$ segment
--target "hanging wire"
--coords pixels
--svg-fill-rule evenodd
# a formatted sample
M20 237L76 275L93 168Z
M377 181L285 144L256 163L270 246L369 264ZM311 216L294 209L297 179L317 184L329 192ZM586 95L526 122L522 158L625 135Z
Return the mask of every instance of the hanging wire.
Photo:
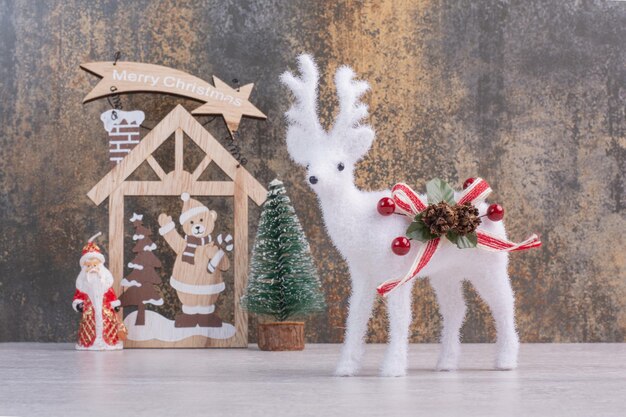
M122 110L123 106L119 94L114 94L112 95L107 97L107 100L111 107L116 110ZM114 93L118 90L116 86L111 86L110 89L111 92Z
M122 110L123 106L122 105L121 99L119 94L114 94L106 98L109 104L114 110L111 115L111 119L115 120L119 117L115 110ZM113 65L116 65L121 56L121 51L115 51ZM113 94L118 90L116 86L110 86L110 90Z
M243 156L240 145L235 141L240 139L240 135L237 131L233 131L232 135L228 135L224 140L226 143L226 147L235 159L239 162L238 166L245 166L249 160Z
M247 158L243 156L240 145L236 142L242 140L238 131L234 131L223 139L226 145L225 147L238 162L237 167L241 166L245 166L248 162ZM213 116L203 123L203 127L205 127L212 122L217 118L217 116ZM233 78L233 83L238 84L238 80Z
M240 145L236 142L241 141L240 133L236 130L231 132L232 133L223 140L226 142L226 147L233 156L239 163L237 167L246 165L249 160L243 156ZM241 87L238 78L233 78L232 81L234 85L237 92L239 92Z

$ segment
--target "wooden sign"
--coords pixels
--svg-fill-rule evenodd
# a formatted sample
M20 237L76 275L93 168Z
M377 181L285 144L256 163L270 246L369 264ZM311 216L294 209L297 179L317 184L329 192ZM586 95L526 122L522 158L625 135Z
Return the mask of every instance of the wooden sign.
M254 84L247 84L235 90L213 75L214 85L182 71L158 65L130 62L116 61L118 62L96 62L81 64L82 69L103 79L84 97L83 104L100 98L123 93L152 92L161 93L185 97L202 102L201 106L191 112L195 115L220 115L224 118L231 135L237 130L242 117L265 119L265 115L248 100Z
M109 198L109 268L115 279L114 289L124 304L138 310L127 314L124 321L128 328L128 338L123 346L132 348L195 347L247 347L247 313L238 304L247 284L248 258L248 197L259 206L265 201L267 190L186 110L180 104L160 122L116 165L87 194L97 206ZM175 196L181 199L181 211L176 213L162 213L156 222L149 224L145 214L136 213L129 219L124 218L124 198L135 196ZM232 197L234 211L234 230L231 237L228 233L217 234L221 218L217 213L196 200L193 196L223 196ZM234 323L225 323L220 319L221 297L226 284L221 274L232 270L234 275ZM163 302L159 286L170 285L175 291L182 307L176 317L165 317L153 310ZM191 173L183 169L184 134L188 136L205 155ZM167 140L174 140L174 169L167 173L152 155ZM198 179L213 162L226 174L230 181L207 181ZM125 277L124 244L125 229L133 226L133 257L125 264L131 272ZM128 178L146 161L160 180L147 181ZM177 256L174 265L162 265L155 252L170 250ZM156 269L164 271L170 279L166 282L158 282ZM154 240L157 230L167 244L157 248Z

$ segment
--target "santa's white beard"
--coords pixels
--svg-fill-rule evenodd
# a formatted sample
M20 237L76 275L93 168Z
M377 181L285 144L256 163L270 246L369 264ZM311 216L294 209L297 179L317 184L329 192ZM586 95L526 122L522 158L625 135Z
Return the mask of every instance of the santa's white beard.
M108 289L112 286L114 281L111 272L102 264L89 271L83 266L75 284L77 289L87 294L94 308L94 315L96 327L96 340L95 345L100 344L104 344L102 336L103 334L103 320L102 316L103 298Z

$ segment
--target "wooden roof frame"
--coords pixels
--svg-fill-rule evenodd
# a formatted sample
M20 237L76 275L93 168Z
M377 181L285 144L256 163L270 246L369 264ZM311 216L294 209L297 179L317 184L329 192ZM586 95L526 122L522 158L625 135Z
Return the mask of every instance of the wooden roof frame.
M163 181L169 176L168 181L181 178L172 178L171 173L166 174L155 159L150 155L175 132L177 136L177 145L175 158L175 172L178 176L183 169L182 143L178 143L178 135L183 132L187 134L207 155L210 159L201 162L192 175L191 183L184 182L180 187L190 186L204 192L213 192L209 194L195 194L198 195L233 195L220 193L220 182L215 183L211 187L207 184L198 184L197 179L212 160L225 172L227 176L234 180L239 170L247 185L246 193L257 205L261 205L266 199L267 190L244 168L237 161L182 105L177 105L156 127L149 132L131 152L90 190L87 195L96 205L100 204L116 190L144 161L148 162L159 178ZM153 195L151 194L141 194L137 184L130 182L127 195ZM180 193L168 190L163 191L158 187L161 192L168 192L160 195L180 195ZM154 191L157 181L140 181L144 183L149 182L156 184L145 185ZM193 190L186 191L194 196Z
M181 342L166 344L158 341L144 342L125 342L126 347L247 347L248 335L247 312L240 307L240 300L247 284L248 256L248 196L258 205L264 204L267 194L266 190L182 105L178 105L153 128L128 155L94 186L87 195L96 205L100 205L104 200L109 199L109 267L115 279L114 288L119 295L124 266L124 196L179 196L184 192L197 196L234 196L234 274L235 278L234 295L236 335L228 340L217 340L194 336ZM173 133L175 137L175 169L167 174L151 154L164 142L170 138ZM183 133L187 135L206 154L192 174L184 170ZM160 179L157 181L127 181L127 179L145 160ZM198 179L213 160L232 181L198 181Z

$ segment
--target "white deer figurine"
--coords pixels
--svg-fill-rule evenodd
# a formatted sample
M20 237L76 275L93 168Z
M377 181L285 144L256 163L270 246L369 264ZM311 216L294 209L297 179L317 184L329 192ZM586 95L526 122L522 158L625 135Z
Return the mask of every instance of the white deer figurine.
M359 99L370 87L365 81L357 81L351 68L344 66L336 70L335 81L339 104L339 111L333 129L327 132L320 125L317 114L319 70L311 56L304 54L298 58L300 77L285 71L280 80L292 91L295 101L287 113L288 125L286 140L289 154L296 163L306 168L309 185L317 195L328 234L348 265L352 285L344 344L335 374L339 376L351 376L358 373L364 351L364 338L379 284L387 279L400 277L407 272L421 243L414 241L408 256L400 257L391 252L390 243L395 237L404 235L410 221L404 216L381 217L376 210L378 200L391 195L391 191L362 191L354 185L354 165L370 150L375 134L371 127L361 122L368 116L368 108ZM440 354L437 365L437 370L453 370L457 368L460 350L460 331L466 311L461 282L468 279L489 306L494 317L497 331L497 352L495 363L496 369L512 369L516 367L519 346L514 317L514 299L507 270L508 254L504 252L489 252L476 249L459 249L451 244L444 244L419 275L428 276L435 291L443 318ZM387 301L390 328L388 345L381 369L382 376L401 376L406 374L409 327L411 320L411 282L388 294ZM484 221L478 229L505 237L503 222ZM485 213L488 205L483 202L477 206L481 215Z

